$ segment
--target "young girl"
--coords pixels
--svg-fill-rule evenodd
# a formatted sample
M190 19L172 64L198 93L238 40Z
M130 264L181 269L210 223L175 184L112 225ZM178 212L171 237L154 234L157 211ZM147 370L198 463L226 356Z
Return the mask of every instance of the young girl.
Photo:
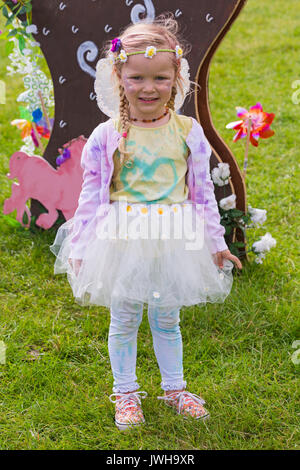
M95 86L99 108L111 118L95 128L84 147L81 159L83 171L83 184L75 216L59 228L51 250L57 256L54 272L67 274L76 301L82 305L101 305L109 308L111 317L108 346L114 381L111 399L116 405L115 423L120 430L145 422L140 402L148 393L139 391L136 374L137 334L142 317L144 303L148 303L148 318L152 333L154 349L162 378L163 400L179 414L201 419L208 417L202 397L187 391L183 375L181 334L179 325L180 307L212 302L223 302L231 290L233 262L240 270L242 266L238 258L231 254L225 242L209 166L211 149L200 124L193 118L177 114L190 87L188 63L183 57L183 46L178 37L175 18L161 15L152 23L143 22L127 27L120 36L111 42L104 58L98 62Z

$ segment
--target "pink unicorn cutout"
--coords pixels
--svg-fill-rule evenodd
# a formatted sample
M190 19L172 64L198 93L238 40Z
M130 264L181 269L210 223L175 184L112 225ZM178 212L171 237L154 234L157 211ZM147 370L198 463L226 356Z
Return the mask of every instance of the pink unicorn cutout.
M83 170L80 165L82 151L87 139L81 135L62 146L70 151L70 157L66 160L55 170L43 157L37 156L31 156L21 151L16 152L10 157L9 168L10 172L6 176L10 179L18 178L19 183L13 182L11 190L11 197L5 200L3 208L3 213L8 214L17 209L17 214L16 218L24 227L29 227L31 220L31 213L26 203L29 198L37 199L48 211L39 215L35 223L41 228L48 229L54 224L58 217L58 209L62 212L66 220L70 219L76 211L83 180ZM28 217L28 222L25 226L23 220L24 211ZM62 149L58 150L62 154Z

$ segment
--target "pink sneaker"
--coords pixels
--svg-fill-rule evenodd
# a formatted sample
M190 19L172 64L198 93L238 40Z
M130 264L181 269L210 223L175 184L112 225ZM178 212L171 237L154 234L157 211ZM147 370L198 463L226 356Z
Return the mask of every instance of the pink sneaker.
M125 393L114 393L109 396L110 401L116 404L115 423L119 430L124 430L130 427L134 427L139 425L145 422L141 406L141 399L146 398L148 392L142 391L135 391L137 392ZM111 399L115 396L115 400Z
M190 416L196 419L202 419L204 420L209 418L209 414L206 409L202 405L206 403L202 398L195 394L193 394L187 391L183 390L183 391L171 393L161 397L156 397L165 401L166 405L170 406L176 409L177 413L186 417Z

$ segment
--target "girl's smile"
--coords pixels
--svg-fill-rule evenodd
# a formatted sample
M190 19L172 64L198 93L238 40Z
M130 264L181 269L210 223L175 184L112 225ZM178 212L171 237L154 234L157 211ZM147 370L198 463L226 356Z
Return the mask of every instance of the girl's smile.
M163 113L172 93L172 88L175 84L175 69L172 60L172 53L159 53L151 59L145 58L142 54L138 55L130 56L127 61L122 67L120 80L125 92L129 104L130 116L140 120L157 118Z

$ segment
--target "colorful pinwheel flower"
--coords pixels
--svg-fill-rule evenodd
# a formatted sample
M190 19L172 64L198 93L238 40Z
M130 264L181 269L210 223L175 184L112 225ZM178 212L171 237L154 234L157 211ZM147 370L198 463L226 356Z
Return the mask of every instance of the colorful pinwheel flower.
M247 136L249 120L251 120L250 135L250 141L253 146L258 147L258 138L268 138L274 135L274 131L269 128L276 114L263 112L263 109L261 103L257 102L255 106L253 106L248 110L240 107L236 107L237 115L240 119L239 121L232 122L226 125L226 128L238 130L236 134L233 139L234 143L238 140Z
M253 146L258 147L258 138L268 138L274 135L274 131L269 128L276 114L263 112L261 103L257 102L255 106L253 106L248 110L240 107L236 107L237 111L237 116L243 119L233 122L226 125L226 128L238 130L233 139L234 142L242 138L246 137L246 145L243 169L243 176L246 177L246 173L248 162L248 157L249 141Z
M31 113L24 107L20 107L20 119L16 119L11 122L11 124L16 126L17 128L21 130L21 137L23 140L30 135L36 147L40 146L39 136L49 139L50 137L50 130L49 130L45 119L40 109L38 108Z

